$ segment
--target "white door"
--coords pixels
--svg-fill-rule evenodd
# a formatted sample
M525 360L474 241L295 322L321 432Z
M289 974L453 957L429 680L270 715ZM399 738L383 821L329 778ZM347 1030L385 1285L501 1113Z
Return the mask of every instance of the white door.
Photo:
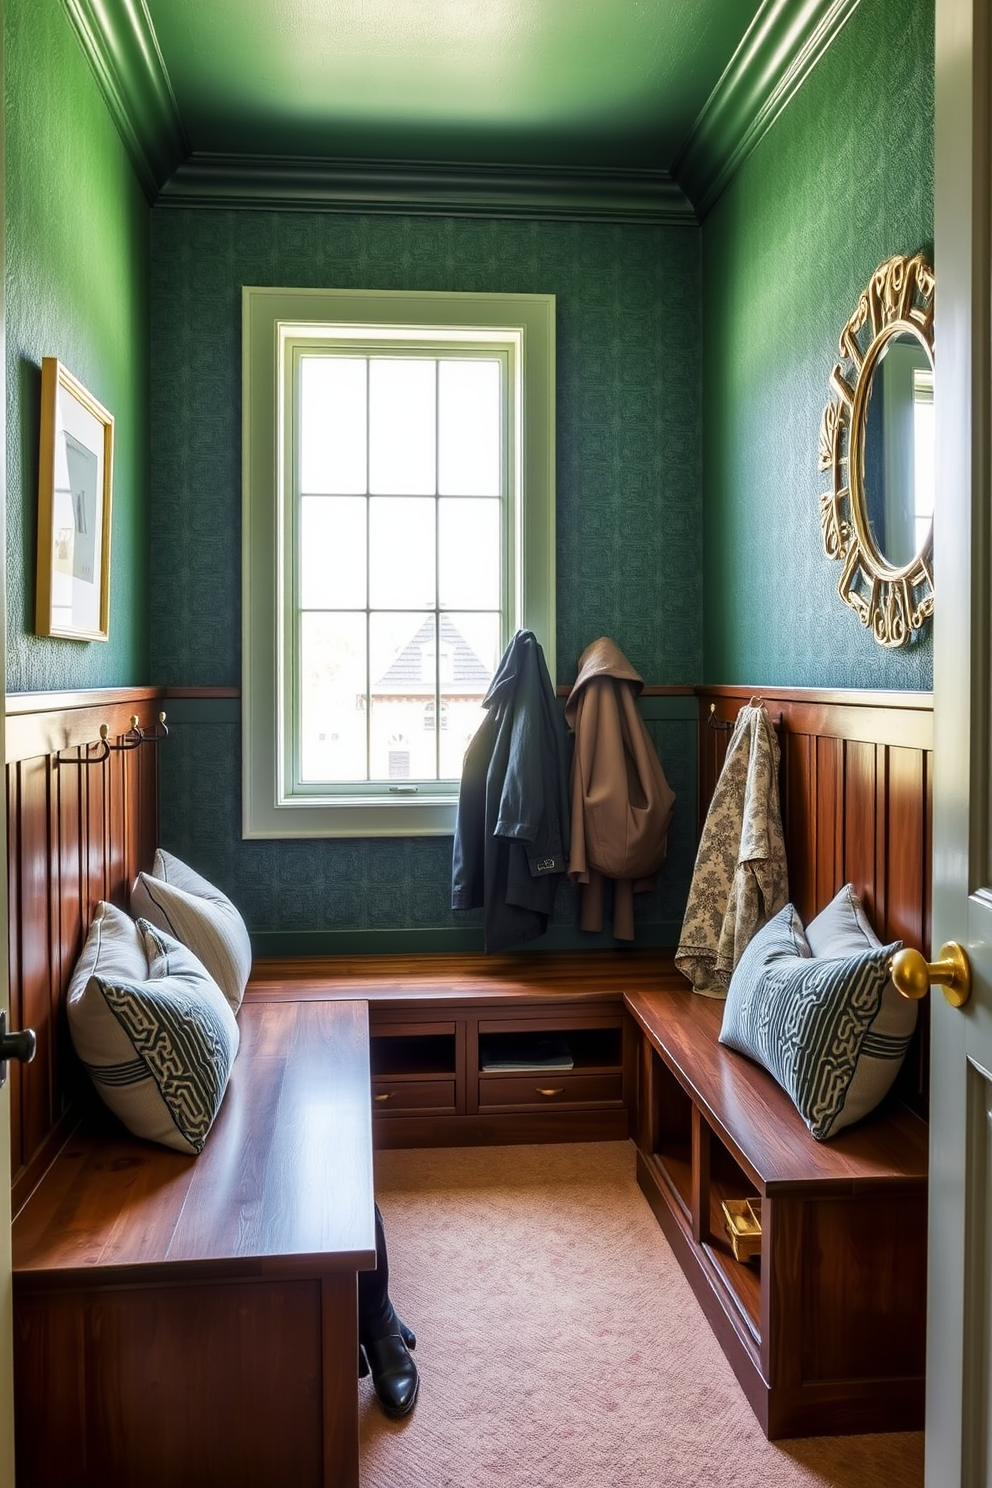
M989 0L936 0L937 68L935 247L936 289L935 342L938 493L934 532L935 589L934 946L954 940L966 948L974 972L971 1001L960 1011L949 1006L936 988L931 994L933 1039L930 1188L926 1488L988 1488L992 1483L992 915L992 833L990 788L992 713L992 501L989 494L992 423L990 373L992 244L990 240L990 95Z
M13 1421L11 1260L10 1253L10 1136L9 1081L0 1095L0 1488L14 1488ZM6 916L4 913L2 945L3 966L7 964ZM0 1000L6 1006L6 986Z
M12 1349L12 1304L10 1238L10 1082L0 1092L0 1488L14 1488ZM5 552L4 517L6 506L6 485L4 460L6 417L4 261L3 228L4 217L3 118L0 108L0 544L0 553ZM8 949L6 871L7 855L5 845L0 860L0 1006L8 1009ZM2 558L0 558L0 679L5 696L5 579ZM0 844L6 843L5 791L0 794ZM0 78L3 74L4 2L0 0ZM5 743L5 727L0 716L0 747Z
M10 1238L10 1082L0 1092L0 1488L14 1488L12 1347L12 1304ZM6 507L5 450L6 411L4 262L3 227L4 218L3 117L0 109L0 532L1 552L5 552L4 515ZM8 1009L8 949L6 871L7 855L5 845L0 860L0 1006ZM0 681L5 695L5 578L3 564L0 558ZM0 844L6 843L5 790L0 796ZM0 78L3 74L4 2L0 0ZM0 745L4 744L5 728L0 717Z

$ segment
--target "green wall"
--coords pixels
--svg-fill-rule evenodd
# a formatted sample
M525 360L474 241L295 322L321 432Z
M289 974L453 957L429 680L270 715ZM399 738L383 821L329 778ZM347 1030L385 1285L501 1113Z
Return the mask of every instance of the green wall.
M875 267L894 253L924 250L933 262L933 0L863 0L837 39L705 220L702 231L704 408L704 541L705 679L712 683L926 689L932 686L931 628L914 645L893 653L880 648L835 592L842 565L825 557L820 543L819 498L828 481L817 469L819 424L842 329Z
M697 228L156 208L152 221L151 348L155 395L152 410L151 659L153 681L186 688L240 685L240 325L242 284L540 292L557 295L557 493L558 681L571 681L580 650L601 634L611 635L649 682L692 684L701 671L699 265ZM241 905L260 949L312 931L381 946L390 934L411 945L423 931L449 936L474 922L449 910L451 838L385 841L241 842L238 711L188 705L172 717L176 725L162 754L162 842L218 881ZM644 934L670 939L681 915L691 863L695 792L694 708L686 699L650 723L682 806L659 891L638 906ZM563 889L560 917L567 928L575 916L571 895Z
M8 504L8 690L20 692L153 683L210 690L240 685L240 290L243 283L553 292L558 298L558 682L570 682L580 650L598 634L611 634L649 681L929 688L930 636L903 652L884 653L834 594L838 570L819 549L817 433L839 332L871 270L892 252L928 248L932 236L933 0L865 0L698 231L692 228L263 211L148 209L61 5L7 0ZM450 839L243 843L240 834L240 708L235 699L176 703L162 759L162 841L218 881L241 903L260 949L364 947L478 940L477 924L449 911ZM59 642L33 636L40 358L57 354L117 416L110 644ZM679 799L667 866L639 910L641 939L674 939L693 862L696 727L692 699L663 699L647 708L648 724ZM571 890L561 889L558 939L579 941Z
M5 0L5 71L8 430L6 686L10 692L134 685L147 681L148 239L149 212L131 166L62 5L48 0ZM109 642L82 643L38 637L34 634L40 381L41 358L56 355L116 417Z

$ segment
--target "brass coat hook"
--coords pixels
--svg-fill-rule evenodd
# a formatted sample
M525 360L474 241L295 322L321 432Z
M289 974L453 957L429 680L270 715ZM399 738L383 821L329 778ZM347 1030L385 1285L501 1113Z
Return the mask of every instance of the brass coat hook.
M114 743L108 745L110 749L123 752L138 747L143 744L157 742L168 734L165 711L159 713L156 725L150 728L143 728L139 722L138 715L131 715L129 730Z
M112 752L126 752L147 743L156 743L168 735L165 711L160 711L155 726L142 727L136 714L131 716L129 730L112 743L109 736L109 726L105 723L100 725L98 741L85 745L85 753L74 758L64 759L59 755L55 756L59 764L73 764L88 766L103 763Z

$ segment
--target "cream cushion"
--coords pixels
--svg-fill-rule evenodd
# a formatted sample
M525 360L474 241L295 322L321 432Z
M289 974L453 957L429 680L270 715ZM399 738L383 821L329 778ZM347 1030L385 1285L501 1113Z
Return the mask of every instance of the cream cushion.
M221 990L188 948L144 920L135 924L114 905L100 903L67 991L67 1013L72 1042L100 1097L134 1135L192 1155L200 1152L222 1101L239 1044L238 1024Z
M139 874L131 893L131 912L137 918L144 918L188 947L202 963L221 989L235 1012L239 1010L252 964L252 950L247 928L237 908L224 893L171 853L158 849L155 855L151 872Z

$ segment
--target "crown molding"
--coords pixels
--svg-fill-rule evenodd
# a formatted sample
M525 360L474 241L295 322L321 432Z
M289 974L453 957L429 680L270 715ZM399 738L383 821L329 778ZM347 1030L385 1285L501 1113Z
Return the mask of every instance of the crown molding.
M154 200L162 184L188 154L189 147L167 71L144 0L63 0L63 6L93 71L105 101L149 201Z
M700 222L830 45L859 4L859 0L764 0L745 36L701 112L671 171L693 206Z
M856 9L860 0L764 0L738 49L701 112L671 171L487 166L192 154L145 0L61 0L150 203L158 205L437 214L465 216L688 224L702 219Z
M162 188L155 205L174 207L201 206L393 214L408 213L456 216L692 224L695 220L689 201L667 172L496 166L393 161L314 160L306 158L195 154L182 163Z

